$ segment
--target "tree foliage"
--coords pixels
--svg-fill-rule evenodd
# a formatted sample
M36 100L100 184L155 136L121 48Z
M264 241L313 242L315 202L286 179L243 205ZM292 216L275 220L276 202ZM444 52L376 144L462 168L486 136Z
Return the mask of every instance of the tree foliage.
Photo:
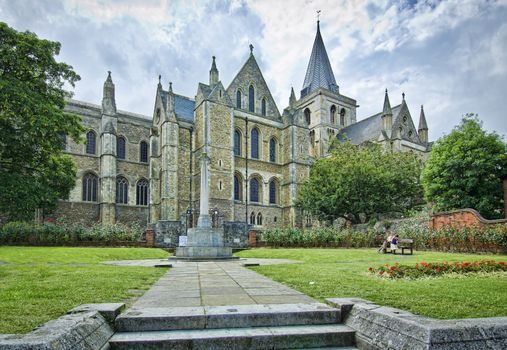
M0 211L12 218L26 218L31 216L35 208L54 209L58 198L66 198L74 184L76 169L70 157L62 154L63 137L67 135L78 142L83 129L78 116L64 112L65 98L72 94L64 89L66 83L72 87L80 78L69 65L56 61L54 57L60 53L60 43L40 39L32 32L18 32L0 21Z
M507 175L507 145L498 134L484 132L481 122L476 115L468 114L450 134L443 137L435 143L423 173L423 183L426 199L434 204L434 211L441 211L466 208L474 208L487 218L499 218L502 214L503 193L501 182L501 177Z
M329 157L318 159L312 166L309 179L302 187L298 193L296 203L301 209L322 221L331 221L338 218L344 218L354 223L360 222L360 214L366 215L366 219L372 218L375 214L400 211L404 211L415 204L416 200L422 196L422 190L420 183L421 162L415 154L384 151L377 143L359 147L348 143L336 143Z

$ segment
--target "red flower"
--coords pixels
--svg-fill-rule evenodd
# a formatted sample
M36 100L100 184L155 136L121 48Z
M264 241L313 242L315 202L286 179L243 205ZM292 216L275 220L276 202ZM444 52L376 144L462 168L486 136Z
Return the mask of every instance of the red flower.
M371 272L372 270L373 272L373 268L371 267L369 267L368 270L369 271Z
M436 272L440 272L441 270L438 266L436 269Z

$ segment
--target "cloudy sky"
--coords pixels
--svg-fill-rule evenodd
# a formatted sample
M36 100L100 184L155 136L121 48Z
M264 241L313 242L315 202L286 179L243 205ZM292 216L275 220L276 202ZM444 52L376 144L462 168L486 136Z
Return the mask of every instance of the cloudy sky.
M458 0L440 1L390 0L212 1L182 0L0 0L0 20L21 31L31 30L41 37L62 42L60 59L72 65L82 78L74 90L76 99L100 104L102 85L109 69L113 72L118 108L151 116L158 74L166 90L170 80L176 92L191 97L195 95L198 81L207 82L212 55L216 55L221 79L226 87L248 57L250 42L255 46L254 52L281 112L287 104L291 85L297 92L301 89L316 30L316 11L321 10L321 31L341 93L358 100L358 120L382 110L384 88L389 88L392 106L398 104L404 91L417 126L420 104L424 104L432 141L450 131L465 112L478 113L486 128L507 135L507 32L507 0Z

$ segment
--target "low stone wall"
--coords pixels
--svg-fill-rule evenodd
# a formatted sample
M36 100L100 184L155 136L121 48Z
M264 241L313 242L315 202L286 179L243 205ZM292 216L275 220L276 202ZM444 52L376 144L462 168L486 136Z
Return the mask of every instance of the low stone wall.
M465 209L436 213L431 216L429 222L429 228L432 230L438 230L447 226L459 229L466 227L484 227L501 224L503 225L507 225L507 219L492 220L488 220L484 218L474 209L467 208Z
M224 233L224 240L225 246L236 248L244 248L249 246L249 242L248 233L252 225L245 224L244 222L231 221L227 221L223 223Z
M437 320L417 315L398 309L380 306L362 299L338 298L340 299L326 299L329 303L341 310L342 322L356 331L356 348L363 350L397 349L426 350L452 350L507 349L507 317L448 320Z
M67 314L57 319L52 320L37 328L30 333L24 335L10 334L0 334L0 350L22 350L33 349L48 350L52 349L67 350L97 350L104 349L114 332L111 325L114 320L124 306L121 302L114 304L93 304L83 305L72 310Z
M155 241L154 243L155 247L170 248L178 247L179 243L179 236L185 234L184 227L180 221L175 221L161 220L152 226L155 233Z
M63 219L66 221L74 223L80 223L86 225L90 225L99 222L100 218L100 209L98 203L86 202L78 202L60 201L57 208L55 212L51 217L57 219Z

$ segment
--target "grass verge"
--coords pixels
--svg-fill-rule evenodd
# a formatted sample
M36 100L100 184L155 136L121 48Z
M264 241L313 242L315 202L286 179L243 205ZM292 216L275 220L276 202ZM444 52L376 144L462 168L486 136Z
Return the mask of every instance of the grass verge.
M0 266L0 333L26 333L43 323L60 316L77 305L86 303L123 302L137 295L136 290L147 289L168 270L142 267L126 267L101 265L100 261L160 258L168 257L168 252L157 249L129 248L83 248L41 247L0 247L0 263L8 263Z
M503 273L468 275L458 278L454 276L446 276L416 280L399 279L391 280L380 278L369 273L368 268L398 262L402 264L414 264L418 262L432 262L477 261L488 259L507 261L507 255L480 255L427 252L415 252L413 256L407 255L377 254L375 249L270 249L266 248L243 251L237 254L242 257L257 258L278 258L300 260L302 264L258 266L252 269L321 301L330 297L359 297L373 301L379 304L399 308L418 314L440 319L466 318L507 316L507 274Z

